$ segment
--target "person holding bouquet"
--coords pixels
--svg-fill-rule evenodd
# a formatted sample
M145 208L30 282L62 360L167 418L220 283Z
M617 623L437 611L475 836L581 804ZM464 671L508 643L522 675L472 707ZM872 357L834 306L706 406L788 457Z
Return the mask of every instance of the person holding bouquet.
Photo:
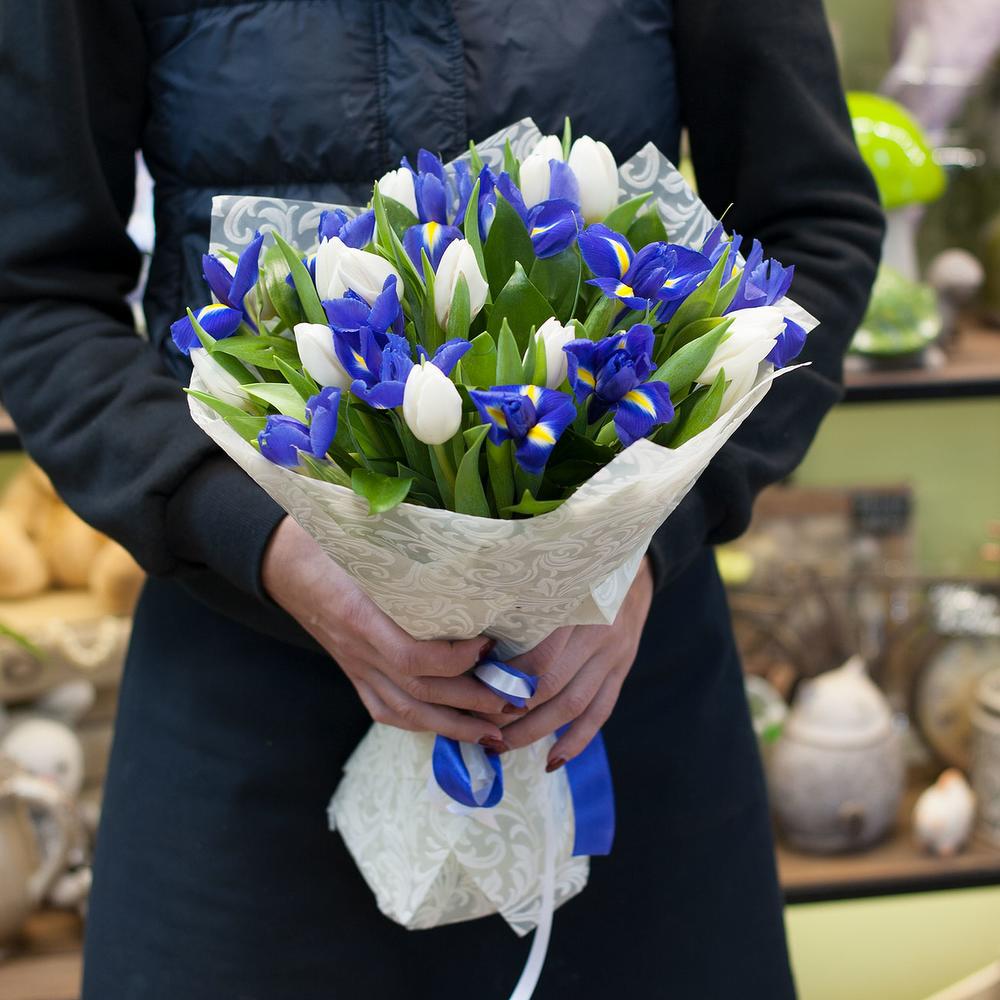
M874 187L855 149L819 0L530 3L159 0L43 1L0 9L1 179L0 390L29 450L80 515L125 545L152 575L136 614L105 797L85 950L84 1000L503 996L526 949L496 917L411 933L383 918L341 842L324 828L323 809L345 761L372 720L480 745L502 754L562 731L547 761L554 772L578 755L602 726L617 777L618 831L614 853L593 863L588 889L564 908L537 996L793 997L763 782L725 600L709 547L744 530L756 492L792 471L839 391L841 356L865 307L883 230ZM578 131L605 139L619 160L650 140L675 159L686 126L702 199L733 228L758 236L767 252L798 268L791 295L823 323L801 356L811 367L777 383L657 534L615 623L561 629L511 664L538 679L536 694L519 711L467 673L491 649L488 638L412 640L189 420L182 392L192 368L174 324L178 302L203 300L202 260L213 192L254 192L351 206L368 202L371 182L421 146L454 157L468 141L531 114L551 131L567 114ZM156 184L157 241L144 301L149 339L137 338L123 297L138 280L139 258L124 229L133 196L133 152L141 147ZM601 199L602 153L583 145L575 167L588 216Z

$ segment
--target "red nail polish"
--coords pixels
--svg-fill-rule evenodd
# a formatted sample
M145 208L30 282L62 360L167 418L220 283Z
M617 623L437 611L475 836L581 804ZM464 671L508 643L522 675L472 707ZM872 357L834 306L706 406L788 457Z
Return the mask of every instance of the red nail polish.
M496 646L496 639L490 639L482 645L479 651L478 658L481 661L489 655Z
M479 740L479 744L491 752L498 754L508 752L510 748L505 742L489 736L485 736Z
M551 773L557 770L566 763L565 759L561 757L556 757L548 762L546 766L546 772Z

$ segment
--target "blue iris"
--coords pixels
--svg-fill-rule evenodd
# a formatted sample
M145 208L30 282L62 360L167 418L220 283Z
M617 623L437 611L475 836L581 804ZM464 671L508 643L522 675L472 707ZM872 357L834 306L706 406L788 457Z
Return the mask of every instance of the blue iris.
M334 344L338 359L352 379L351 393L372 407L379 409L391 409L402 405L406 380L414 364L411 346L407 338L391 333L380 339L370 328L361 328L356 339L352 331L342 332L334 328ZM472 347L470 342L459 337L440 345L430 361L448 376L459 360ZM427 358L426 350L418 346L417 353L420 358Z
M568 379L578 402L588 399L588 420L593 422L613 410L615 429L625 447L646 435L656 426L673 420L674 411L667 383L646 381L655 368L652 359L654 340L652 328L646 324L636 324L626 333L618 333L599 341L575 340L563 348L568 357Z
M499 386L489 390L472 390L469 394L484 423L490 427L488 436L491 442L498 444L511 439L515 444L515 458L523 470L531 475L541 473L559 437L575 418L576 408L568 394L556 390L530 385Z
M258 260L264 236L258 230L239 256L233 275L215 255L203 254L203 277L218 302L203 307L195 315L204 330L217 341L234 335L243 321L253 329L257 330L244 304L245 297L259 278ZM185 355L201 344L189 319L185 316L171 324L171 335L176 346Z
M579 206L579 187L575 175L565 163L553 159L550 163L551 172L549 198L528 209L520 191L506 172L502 173L496 183L496 189L513 207L524 223L528 231L536 257L544 259L563 252L577 240L583 229L583 221Z
M318 229L318 237L321 242L325 239L338 238L347 246L358 249L364 248L372 241L375 225L375 212L370 209L352 218L342 209L334 209L321 211Z
M444 225L434 221L409 227L404 234L403 246L418 272L422 274L422 252L426 252L431 266L435 272L446 249L454 240L462 237L462 231L455 226Z
M385 282L383 288L371 306L360 296L352 290L348 290L345 296L338 299L324 300L322 304L330 326L334 331L352 338L352 342L358 342L363 331L370 333L381 346L385 345L385 338L390 331L398 335L403 333L404 319L396 289L396 275L390 275Z
M657 320L664 321L711 270L712 262L705 254L679 244L653 243L635 252L626 237L601 224L596 224L587 228L579 238L581 254L595 277L587 282L602 290L607 296L620 299L630 309L643 310L658 302Z
M300 463L300 451L317 459L324 459L336 435L341 389L328 386L309 399L306 405L307 424L287 415L273 415L268 417L265 427L258 435L258 443L262 454L271 462L286 467L297 467Z
M788 293L795 271L794 265L786 267L773 258L764 259L761 243L754 238L751 251L741 272L736 292L726 314L741 309L775 305ZM786 317L786 325L767 358L777 368L783 368L800 353L806 340L806 333L802 326ZM735 233L729 241L720 222L706 237L702 250L715 263L728 244L732 249L722 282L729 280L736 265L738 251L743 239Z

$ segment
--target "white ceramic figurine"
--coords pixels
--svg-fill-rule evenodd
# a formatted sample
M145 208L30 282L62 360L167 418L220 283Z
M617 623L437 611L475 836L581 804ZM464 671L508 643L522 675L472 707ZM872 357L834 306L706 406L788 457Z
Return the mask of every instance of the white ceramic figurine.
M968 841L971 832L975 811L975 797L970 786L961 772L953 767L942 772L936 782L922 793L916 802L913 813L913 826L915 838L920 846L936 855L946 857L959 853Z

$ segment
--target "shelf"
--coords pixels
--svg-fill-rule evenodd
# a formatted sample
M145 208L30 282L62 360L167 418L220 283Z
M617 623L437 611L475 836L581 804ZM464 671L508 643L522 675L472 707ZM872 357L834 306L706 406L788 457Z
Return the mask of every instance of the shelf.
M966 326L960 332L942 364L938 367L889 370L847 371L845 375L845 402L877 402L1000 396L1000 331L977 326Z
M951 858L940 858L920 851L913 842L909 821L918 790L912 789L904 796L895 830L887 840L864 852L836 855L810 855L795 851L779 841L777 857L780 880L788 903L816 902L992 885L1000 885L1000 848L977 838L961 853Z

